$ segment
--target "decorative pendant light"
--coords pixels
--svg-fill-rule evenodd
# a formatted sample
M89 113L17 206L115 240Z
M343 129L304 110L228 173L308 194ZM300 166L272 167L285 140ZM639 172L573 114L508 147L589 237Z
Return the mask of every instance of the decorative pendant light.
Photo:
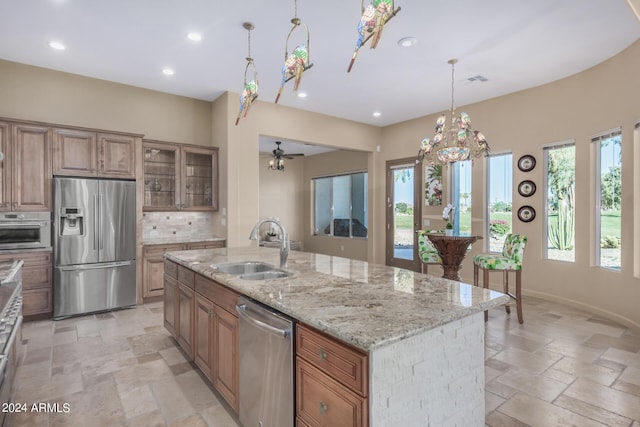
M485 137L481 132L472 130L470 116L463 111L458 118L455 114L454 95L454 65L459 61L452 59L447 62L452 65L451 106L449 111L450 120L444 112L436 121L435 134L433 141L426 137L422 142L418 154L420 161L425 159L433 165L448 165L448 164L488 155L490 150ZM450 123L447 129L447 122Z
M276 141L276 149L273 150L273 157L274 158L270 159L268 169L271 170L284 171L284 151L280 147L281 141Z
M361 0L361 11L362 15L358 27L359 35L356 44L347 72L350 72L358 54L360 48L363 46L371 39L371 49L375 49L380 39L385 24L399 12L401 8L394 9L394 0L373 0L365 9L364 4L364 0Z
M285 62L282 71L282 78L281 85L274 103L278 103L284 86L289 80L294 79L293 91L297 91L303 73L314 65L309 62L309 28L297 16L297 0L294 0L294 18L290 19L293 25L288 34L285 45ZM306 44L299 44L289 55L289 43L292 33L297 29L302 27L306 32Z
M257 71L252 57L251 56L251 31L255 28L253 24L249 22L244 22L243 26L248 32L248 55L246 58L247 63L244 74L244 85L242 93L240 97L240 110L236 119L235 125L238 125L241 117L246 117L249 109L254 100L258 97L258 84ZM247 82L247 74L251 66L253 69L253 79Z

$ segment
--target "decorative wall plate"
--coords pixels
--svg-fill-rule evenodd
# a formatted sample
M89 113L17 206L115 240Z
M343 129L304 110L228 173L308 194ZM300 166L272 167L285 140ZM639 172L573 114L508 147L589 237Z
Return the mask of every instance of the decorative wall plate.
M535 168L536 162L535 158L531 155L524 155L518 160L517 165L518 167L521 171L526 172L530 171Z
M536 191L536 186L534 182L530 180L523 180L518 186L518 192L521 196L525 197L529 197L533 195Z
M523 206L518 210L517 214L519 219L523 222L530 222L534 220L536 215L535 209L533 207L526 205L527 206Z

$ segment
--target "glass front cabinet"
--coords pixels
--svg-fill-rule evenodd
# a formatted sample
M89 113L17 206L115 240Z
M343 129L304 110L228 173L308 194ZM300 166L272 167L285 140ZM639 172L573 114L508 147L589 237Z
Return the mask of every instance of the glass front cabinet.
M144 170L144 211L169 211L180 210L203 211L218 211L218 149L167 143L157 141L143 140Z

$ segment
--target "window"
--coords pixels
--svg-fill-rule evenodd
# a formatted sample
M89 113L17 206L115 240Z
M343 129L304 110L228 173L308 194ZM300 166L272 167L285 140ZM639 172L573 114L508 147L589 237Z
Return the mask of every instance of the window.
M454 214L454 234L471 234L471 223L472 177L472 160L467 160L454 163L452 174L452 205L456 207Z
M592 138L592 142L595 146L596 166L595 182L596 194L596 210L595 214L596 220L596 261L598 266L619 270L621 266L621 198L622 192L621 167L622 163L621 152L622 137L620 128Z
M557 144L544 148L544 162L546 171L545 180L545 227L547 244L545 254L547 259L571 262L575 262L574 238L575 198L575 142Z
M490 238L488 244L490 252L501 252L503 247L506 235L512 231L512 185L513 181L512 164L512 153L492 155L488 158L487 187L488 212L486 217L488 218L487 227L487 234Z
M368 172L359 172L351 174L317 178L313 179L315 202L314 234L341 237L352 237L367 238L368 214L368 190Z

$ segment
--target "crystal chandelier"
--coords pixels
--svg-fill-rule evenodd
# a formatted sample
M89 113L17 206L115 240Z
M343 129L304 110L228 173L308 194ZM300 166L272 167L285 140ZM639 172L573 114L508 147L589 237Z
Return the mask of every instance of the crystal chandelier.
M470 116L466 113L461 111L460 116L456 117L454 102L454 69L457 59L452 59L448 61L452 68L452 74L450 120L444 112L436 121L435 134L432 141L427 137L422 142L417 156L421 161L425 159L433 165L446 165L460 161L467 160L472 157L478 158L489 154L489 147L485 137L481 132L472 130Z

